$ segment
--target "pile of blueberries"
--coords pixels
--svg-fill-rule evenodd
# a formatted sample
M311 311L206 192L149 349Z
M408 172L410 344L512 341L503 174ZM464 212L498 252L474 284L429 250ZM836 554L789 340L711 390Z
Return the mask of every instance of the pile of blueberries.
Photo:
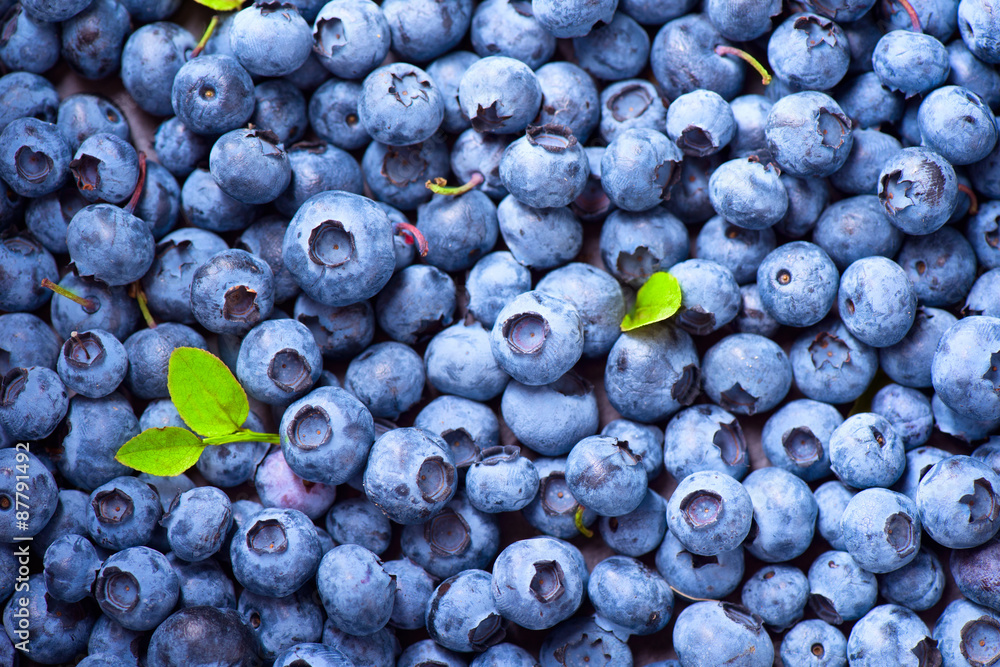
M99 667L585 667L844 666L982 667L1000 662L1000 124L1000 2L993 0L448 0L266 0L225 15L197 40L212 14L177 0L0 0L0 485L0 664ZM278 433L281 441L208 445L193 470L170 478L137 473L114 458L118 448L145 429L185 425L171 399L167 361L177 347L210 349L230 368L252 401L246 429ZM621 331L639 289L657 272L669 272L681 287L681 308L667 320ZM136 131L137 121L158 124L151 142ZM66 79L91 92L59 96Z

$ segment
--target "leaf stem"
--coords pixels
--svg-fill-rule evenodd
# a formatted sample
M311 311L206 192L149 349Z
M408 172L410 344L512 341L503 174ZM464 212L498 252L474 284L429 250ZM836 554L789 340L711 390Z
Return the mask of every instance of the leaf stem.
M140 150L138 155L139 165L139 177L134 191L130 199L125 208L128 213L133 214L141 196L144 186L146 175L146 154Z
M240 429L239 431L226 435L205 437L202 441L207 445L218 445L236 442L264 442L272 444L280 444L280 437L278 434L264 433L260 433L244 429Z
M219 18L218 15L213 15L205 31L195 48L191 53L190 58L196 58L204 49L215 30L219 22Z
M454 196L461 195L471 190L484 182L484 176L479 172L474 172L467 183L459 186L448 187L446 179L440 177L426 181L425 186L434 193L443 195Z
M742 59L761 75L763 85L770 85L772 78L766 68L755 58L744 50L728 45L720 45L715 48L715 53L720 56L733 56Z
M418 248L421 257L426 257L429 248L426 240L424 236L417 227L407 222L396 222L393 226L394 232L398 235L403 235L409 244L416 244Z
M577 529L581 534L588 538L592 538L594 536L594 532L584 525L583 520L583 515L585 510L583 506L578 506L574 516L574 522Z
M70 300L81 306L88 314L92 314L99 309L99 303L92 299L80 296L68 289L60 286L46 278L41 281L41 287L49 289L57 294Z
M141 313L147 325L151 329L156 328L156 322L148 308L147 298L143 290L139 281L135 281L129 285L129 295L137 301Z

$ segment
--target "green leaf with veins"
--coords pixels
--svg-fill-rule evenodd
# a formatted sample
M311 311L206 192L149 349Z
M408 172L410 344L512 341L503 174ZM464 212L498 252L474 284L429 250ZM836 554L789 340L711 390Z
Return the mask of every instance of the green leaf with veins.
M621 331L629 331L639 327L665 320L677 312L681 305L682 297L680 285L672 275L666 272L653 273L637 292L635 303L632 308L624 317L621 324Z
M224 12L238 10L241 8L245 1L246 0L195 0L197 3L215 10Z
M139 471L159 476L175 476L181 474L197 462L205 445L198 437L188 430L177 427L162 427L164 428L147 429L124 444L117 452L115 458L121 463Z
M240 431L249 415L249 403L245 392L230 370L221 360L205 350L181 346L172 352L168 368L168 389L173 403L184 422L195 432L203 436L224 436Z

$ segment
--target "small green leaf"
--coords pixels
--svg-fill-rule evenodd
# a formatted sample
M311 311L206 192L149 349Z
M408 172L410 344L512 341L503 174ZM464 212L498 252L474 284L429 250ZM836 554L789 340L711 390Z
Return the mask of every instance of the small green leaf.
M241 8L245 1L246 0L194 0L198 3L214 10L224 12L237 10Z
M188 430L177 427L162 427L164 428L147 429L124 444L117 452L115 457L120 463L145 473L160 476L173 476L181 474L197 462L205 446L199 438Z
M205 350L187 347L181 347L174 350L170 357L168 369L168 389L172 400L182 419L195 432L203 436L227 435L235 432L243 426L249 414L249 405L246 393L228 368L221 360Z
M626 314L621 324L621 331L628 331L646 325L665 320L677 312L680 307L682 298L680 285L672 275L666 272L657 272L652 274L643 286L638 290L635 303L631 311Z

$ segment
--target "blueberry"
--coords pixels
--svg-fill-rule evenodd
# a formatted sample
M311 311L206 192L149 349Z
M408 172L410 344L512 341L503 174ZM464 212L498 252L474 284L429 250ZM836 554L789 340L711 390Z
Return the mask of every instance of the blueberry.
M274 301L274 279L270 266L262 259L244 250L235 249L222 251L210 257L199 266L191 278L190 297L190 309L195 319L211 332L222 334L244 335L257 324L270 315Z
M91 607L84 602L63 602L48 594L43 573L29 575L23 583L24 589L17 598L11 596L4 608L3 619L7 637L22 637L29 642L31 659L42 664L64 664L84 652L92 628L96 619ZM20 618L32 619L25 635L16 634L25 630L14 613L22 614Z
M741 285L752 282L756 278L758 266L765 257L775 249L776 242L774 233L770 227L760 230L749 230L733 224L720 215L714 215L704 224L695 241L694 254L697 258L716 262L729 269L737 283Z
M877 347L887 347L900 342L909 330L915 317L917 295L903 268L889 259L876 256L858 260L849 266L842 275L838 295L838 305L844 324L851 333L864 343Z
M308 115L310 124L319 138L344 150L353 150L363 148L368 145L371 140L357 114L357 105L361 90L360 82L344 81L334 78L322 84L313 94L309 102Z
M319 602L312 591L307 596L303 589L286 597L280 598L267 597L245 591L240 595L238 609L243 621L257 638L264 653L269 657L279 654L284 655L295 647L311 642L318 642L322 635L324 615ZM339 652L326 648L333 655L340 656ZM340 663L331 663L340 667Z
M574 42L574 49L581 66L596 78L611 81L618 81L639 76L648 59L650 48L649 36L635 20L626 13L616 12L610 22L593 29L586 35L575 37Z
M347 79L357 79L365 76L381 64L388 52L391 41L390 27L380 7L370 0L337 0L336 2L323 4L315 18L312 36L314 43L313 48L323 66L337 77Z
M751 473L742 481L753 502L753 523L745 545L748 553L765 562L778 562L792 559L802 554L808 547L814 532L818 506L806 483L782 468L761 468Z
M834 625L861 618L874 606L878 591L876 576L864 569L845 551L828 551L817 557L810 567L808 574L811 592L809 602L810 606L820 619Z
M576 514L580 512L579 520L585 527L593 524L597 517L596 513L582 506L572 495L566 479L566 458L537 458L534 463L539 475L539 489L535 499L522 510L522 515L534 527L545 534L564 539L569 539L579 534L576 524Z
M189 490L177 496L171 504L170 508L161 521L167 532L167 537L173 554L184 561L195 562L204 560L220 550L232 524L232 514L228 497L219 488L208 486Z
M764 258L757 270L757 278L762 304L767 312L779 323L792 326L802 327L815 325L826 316L835 301L839 279L836 266L823 249L813 244L801 241L782 245Z
M26 197L38 197L57 191L68 178L71 158L69 145L57 125L28 117L14 120L6 125L0 136L0 177L17 194Z
M385 626L390 616L394 600L395 588L393 577L382 569L381 562L375 554L358 545L340 545L323 556L316 574L319 593L324 607L332 624L341 630L352 634L369 635Z
M849 156L853 142L851 121L833 99L824 93L808 91L788 95L777 101L769 112L765 128L766 141L773 158L786 173L802 178L828 176L841 168Z
M873 130L885 123L897 123L902 121L905 108L904 100L902 94L886 86L875 72L868 71L844 83L836 99L847 116L851 119L856 130Z
M53 295L41 285L43 280L58 277L58 272L54 259L50 253L28 234L11 234L0 240L0 262L3 266L0 270L0 289L4 290L0 298L0 308L11 311L29 311L36 310L45 305Z
M593 385L575 373L570 372L553 382L542 386L525 385L516 381L510 382L504 392L501 404L501 413L506 423L520 443L545 456L557 456L567 454L573 446L583 438L598 433L598 405Z
M414 426L427 430L440 436L451 448L457 466L463 475L468 467L479 460L481 451L499 446L500 430L498 419L492 409L475 401L455 396L440 396L429 403L418 413L414 421Z
M838 629L818 618L799 622L785 636L780 645L780 657L785 664L798 664L819 667L831 667L847 665L847 646L846 639Z
M602 187L615 205L627 211L645 211L658 205L669 197L670 187L676 183L680 176L681 151L661 132L642 128L632 128L618 132L607 148L601 161Z
M419 667L423 665L439 665L443 667L466 667L466 662L460 655L443 647L432 639L426 639L414 643L407 647L399 657L396 667Z
M931 368L934 352L943 334L957 321L949 312L938 309L918 307L914 322L906 336L898 344L880 349L880 362L883 369L890 378L904 386L920 388L930 387L932 382Z
M120 66L123 44L130 29L130 13L124 5L116 0L95 0L85 9L62 22L61 31L62 56L70 67L86 79L99 80L117 72Z
M995 83L998 79L998 75L993 67L973 54L963 40L959 38L954 40L947 45L950 67L948 82L972 91L981 98L991 108L995 108L1000 101Z
M68 252L66 244L66 234L68 225L73 216L88 203L79 194L75 186L65 186L61 191L31 200L25 210L25 228L51 253L64 254Z
M789 628L801 620L809 595L809 583L807 577L798 568L786 565L764 567L749 577L742 589L741 596L742 603L747 609L760 616L765 623L772 628L781 629Z
M469 667L537 667L538 664L533 656L526 650L514 644L508 643L501 643L488 648L485 652L478 654L472 661Z
M768 58L777 78L800 90L827 90L837 84L847 72L850 56L847 37L838 24L822 16L809 13L800 13L789 17L771 32L768 43Z
M532 208L521 203L511 194L502 200L497 209L499 232L516 260L527 268L548 269L563 265L578 256L583 244L583 228L573 212L565 207L542 209Z
M490 336L491 349L500 367L521 383L535 386L547 384L556 380L571 368L581 357L583 346L583 330L578 311L569 301L539 291L525 292L513 299L499 312Z
M148 543L161 517L160 499L155 489L145 482L134 477L122 476L98 487L90 494L90 510L87 516L87 527L91 537L98 546L116 551Z
M484 180L478 188L494 200L500 200L508 194L499 175L499 165L503 154L513 137L504 135L481 133L469 128L459 134L454 143L450 157L450 166L455 175L460 181L468 183L478 175Z
M986 438L1000 426L1000 419L977 420L961 414L950 407L944 402L939 394L935 393L931 400L931 407L937 430L943 433L954 437L968 444L973 444Z
M729 45L712 23L708 15L693 13L671 20L660 28L652 42L650 60L653 73L667 98L675 99L681 95L699 89L713 90L728 101L736 96L743 87L745 73L743 64L734 58L723 56L717 52L718 47Z
M22 4L26 11L35 16L40 20L50 22L59 22L64 21L78 14L89 6L90 2L86 0L25 0Z
M655 86L644 79L631 79L610 84L601 91L600 102L601 118L599 126L601 138L610 143L619 133L629 129L637 128L659 130L663 127L666 119L666 107Z
M537 493L539 476L534 464L528 459L520 456L520 448L513 446L486 448L480 460L470 466L466 481L470 503L479 510L493 513L515 511L521 509L533 500Z
M172 109L185 127L198 134L209 135L226 133L246 123L252 115L254 104L253 83L249 74L232 55L205 54L190 60L181 67L174 78L171 95Z
M358 110L360 121L369 135L380 143L398 146L417 144L430 138L438 129L444 117L444 103L443 98L435 83L424 70L405 63L395 63L377 69L365 78L358 101Z
M663 271L687 259L690 245L687 229L681 221L662 207L656 207L650 210L638 213L623 211L612 211L602 225L600 245L601 255L606 269L619 280L636 289L642 286L653 272Z
M287 154L291 172L290 184L274 202L279 211L288 216L293 216L300 206L312 196L328 190L339 190L356 194L362 194L362 175L360 167L355 159L345 151L320 141L321 142L301 142L292 147Z
M101 614L93 626L88 643L88 649L90 654L99 653L111 654L119 658L129 667L138 667L140 656L144 657L149 638L150 632L129 630L107 615Z
M677 480L699 471L710 470L724 473L741 480L749 469L749 459L746 440L739 423L733 415L714 405L699 405L684 410L677 414L666 427L664 443L664 463L666 470Z
M536 208L548 208L567 205L573 201L583 192L589 173L589 165L585 152L568 128L561 125L530 126L526 136L511 143L505 151L500 163L500 175L505 188L522 204Z
M478 4L472 18L470 28L470 37L473 48L481 58L496 54L514 58L523 62L533 69L537 69L553 57L556 49L556 37L542 26L535 17L530 2L511 2L507 0L486 0Z
M754 283L740 287L741 297L740 311L735 320L736 330L742 333L748 333L771 337L777 332L780 326L778 322L767 313L760 298L759 287Z
M432 639L447 649L464 652L474 651L478 652L503 641L506 635L506 622L501 616L502 610L491 594L491 574L480 569L467 569L441 583L428 601L426 611L426 627Z
M101 567L102 559L92 542L85 537L75 534L67 534L54 541L45 551L43 576L47 593L56 599L66 602L78 602L89 596L98 571Z
M20 118L33 117L48 123L56 123L59 96L52 84L41 76L27 72L12 72L0 78L0 92L8 102L0 114L0 131L6 128L9 123Z
M213 177L223 192L236 200L246 204L264 204L274 200L287 188L291 175L291 168L287 154L277 135L269 130L254 130L234 130L226 133L215 142L210 153L210 169Z
M170 322L166 322L153 329L141 329L124 341L124 346L129 358L129 369L126 375L126 386L137 397L147 399L167 397L169 393L167 381L170 356L175 349L181 347L192 347L204 350L208 348L204 338L193 329L185 325Z
M916 504L905 495L881 488L869 488L861 491L854 496L845 508L842 518L842 533L846 548L857 563L867 571L875 573L890 572L906 565L915 558L920 547L921 521Z
M945 573L940 562L935 554L923 547L910 563L892 572L879 576L879 594L889 602L906 607L914 611L924 611L934 606L940 601L945 585Z
M772 463L808 481L819 480L830 473L829 440L833 431L843 420L838 411L828 404L806 399L800 399L786 404L772 415L765 424L761 439L765 454Z
M686 597L706 599L720 599L730 594L738 588L744 573L744 548L740 546L730 551L711 556L701 556L688 552L672 533L667 531L656 553L656 567L675 591Z
M663 629L670 619L673 606L673 595L666 581L654 570L634 559L623 556L611 556L598 563L594 568L588 584L588 595L594 605L597 616L597 623L603 627L605 623L609 623L629 634L648 635Z
M825 250L841 272L858 259L876 255L887 257L894 257L902 244L903 233L888 220L877 197L873 194L853 197L836 202L827 207L817 222L812 235L813 242Z
M943 86L929 93L921 104L918 113L918 123L924 143L927 147L938 152L953 165L969 164L984 159L992 150L996 143L998 133L992 113L982 98L970 90L957 86Z
M401 548L405 556L425 569L429 575L440 578L451 577L465 570L485 567L496 556L500 546L500 531L497 517L473 507L465 493L460 491L446 505L435 511L428 521L420 525L409 525L404 527L401 536Z
M13 368L0 378L0 423L10 438L16 441L37 440L48 436L53 433L68 411L69 403L66 388L56 372L49 368L33 366L28 368Z
M465 288L469 296L468 309L476 318L486 326L492 327L500 310L512 299L521 293L531 290L531 281L530 272L516 261L511 253L506 251L498 251L485 255L479 259L471 269L465 282Z
M427 340L434 334L452 323L455 306L455 288L453 280L442 270L434 266L412 265L394 274L378 296L375 305L375 315L382 330L395 340L410 345Z
M200 606L180 610L171 615L158 626L150 639L147 660L148 667L167 667L174 664L221 663L247 667L261 662L261 650L251 630L243 622L236 610ZM213 638L209 642L200 638Z
M950 408L964 417L980 421L1000 419L1000 394L996 390L1000 380L997 371L1000 348L1000 319L982 316L965 317L942 334L932 361L932 383L940 399Z
M122 65L121 78L124 86L138 106L148 113L160 116L172 115L171 90L174 77L187 60L197 43L190 32L175 23L159 22L142 26L128 37L121 54Z
M293 509L268 508L260 511L235 532L230 550L234 576L243 587L254 593L271 597L283 597L294 593L315 574L321 558L319 544L311 522L303 513Z
M312 334L303 323L290 319L266 320L254 326L242 341L235 374L249 394L258 400L273 404L283 404L303 397L316 382L322 369L322 358Z
M944 157L930 149L919 147L904 148L884 164L878 182L878 197L890 222L905 233L917 235L929 234L942 226L948 219L954 208L958 190L954 169Z
M221 609L236 609L236 599L233 581L214 558L210 558L193 563L178 559L175 554L171 553L167 556L178 577L180 589L179 604L181 608L201 606L217 607Z
M364 488L368 498L393 521L406 525L425 523L434 512L448 503L456 491L457 475L451 450L443 439L427 431L415 428L400 428L388 432L375 441L370 453L364 475Z
M165 620L177 602L179 594L178 578L166 557L159 552L144 546L134 546L115 553L105 560L99 572L94 586L95 596L102 611L130 630L152 630Z
M427 346L424 359L427 382L440 391L457 395L468 399L485 401L500 395L510 378L499 366L491 351L489 331L477 321L466 323L458 323L434 336Z
M275 450L266 456L257 468L254 479L254 485L264 507L274 507L298 510L311 519L319 519L330 509L336 497L336 487L314 482L308 482L295 474L287 464L281 451Z
M1000 317L1000 301L996 298L1000 291L1000 267L985 272L978 277L967 294L963 308L963 312L972 315L984 315L994 317Z
M705 393L723 408L738 414L750 415L769 410L776 406L783 400L791 385L792 369L787 356L781 348L771 340L752 334L733 334L723 339L708 350L702 359L702 371Z
M573 496L584 506L604 516L620 516L636 509L645 496L648 480L639 459L629 448L628 443L609 436L594 435L583 439L573 447L568 456L566 467L566 482Z
M86 525L89 502L88 494L77 490L63 489L58 492L54 513L41 531L34 536L35 545L44 555L44 550L56 540L63 536L72 534L86 536L88 533Z
M374 417L394 419L414 406L420 399L425 381L423 365L418 355L408 346L398 342L383 342L371 346L352 360L345 375L344 388L351 392L367 407Z
M567 542L549 537L534 537L513 542L501 552L494 563L491 587L493 601L496 609L504 618L525 628L537 630L550 628L573 615L580 605L585 588L581 575L577 548Z
M978 261L984 268L989 269L1000 267L1000 220L1000 211L993 202L984 202L980 208L978 213L970 218L967 230L967 237L976 253Z
M538 113L542 102L542 92L537 78L528 66L518 60L504 56L498 55L483 58L470 66L461 79L458 93L461 112L471 120L472 126L476 131L499 134L515 134L525 129Z
M746 666L769 665L773 662L774 650L770 637L764 627L762 618L743 606L725 602L710 602L704 601L695 603L681 611L677 618L673 632L673 644L683 664L699 665L711 665L742 658Z
M114 458L116 451L129 440L140 433L139 425L128 400L118 393L113 393L97 400L75 395L71 400L66 417L67 433L61 442L62 452L57 462L60 473L75 486L90 491L118 477L129 473L129 469Z
M181 207L183 215L195 227L214 232L239 231L245 229L254 221L257 212L253 206L239 201L224 193L208 169L199 167L190 173L181 189Z
M965 549L978 546L989 540L1000 527L1000 512L997 508L997 491L1000 487L1000 477L983 462L968 456L955 456L943 460L933 465L920 481L916 491L916 499L921 521L928 534L938 543L950 548Z
M909 451L924 444L930 436L933 424L933 417L931 403L924 394L914 389L894 384L888 384L876 393L871 402L872 411L885 417L893 426L902 438L905 449Z
M646 495L637 508L628 514L617 517L601 517L598 524L601 536L605 543L616 552L627 556L638 557L654 551L663 539L666 528L666 508L664 499L654 491L648 489Z
M714 471L700 471L691 474L681 480L667 504L667 523L670 531L690 553L705 556L711 556L732 550L741 545L750 531L755 512L749 495L740 483L727 474Z
M276 77L292 73L304 63L312 50L312 40L308 23L302 17L293 3L257 2L234 15L229 31L229 41L234 55L247 71L255 75Z
M985 664L998 656L998 648L996 644L1000 622L995 611L978 605L965 599L956 599L948 604L935 622L933 635L945 664L977 661Z
M704 259L690 259L670 267L669 273L679 282L682 295L681 308L676 317L676 322L679 327L694 335L706 335L723 327L734 319L738 313L740 302L739 288L730 270L717 262Z
M472 18L473 0L446 0L442 2L435 0L387 0L381 6L392 35L392 49L400 58L414 62L423 62L431 60L453 49L467 32Z
M276 656L274 663L275 667L291 667L297 664L301 664L310 667L348 667L353 663L349 662L345 654L338 650L320 643L302 642L288 648Z
M941 654L927 627L914 611L897 605L888 604L875 607L856 623L849 634L847 647L850 664L865 667L891 663L902 664L916 660L923 660L931 664L941 661Z
M420 629L425 627L424 614L427 602L433 593L438 580L408 558L383 562L383 570L394 577L396 587L393 608L388 625L403 629Z
M537 70L536 74L542 93L542 106L533 124L542 126L555 125L566 127L581 144L586 142L598 126L600 119L600 103L598 89L592 77L582 68L568 62L557 62L544 65Z
M30 72L36 74L41 74L49 70L58 62L60 48L58 31L54 25L25 11L23 7L15 5L8 10L2 21L4 35L0 44L0 58L9 70Z
M950 69L948 53L943 44L931 35L903 30L892 30L879 39L872 56L874 72L886 87L910 97L933 90L945 82Z
M391 526L389 520L378 508L363 498L351 498L334 503L326 517L326 525L333 540L340 544L354 544L359 545L376 554L382 554L389 546L391 535Z

